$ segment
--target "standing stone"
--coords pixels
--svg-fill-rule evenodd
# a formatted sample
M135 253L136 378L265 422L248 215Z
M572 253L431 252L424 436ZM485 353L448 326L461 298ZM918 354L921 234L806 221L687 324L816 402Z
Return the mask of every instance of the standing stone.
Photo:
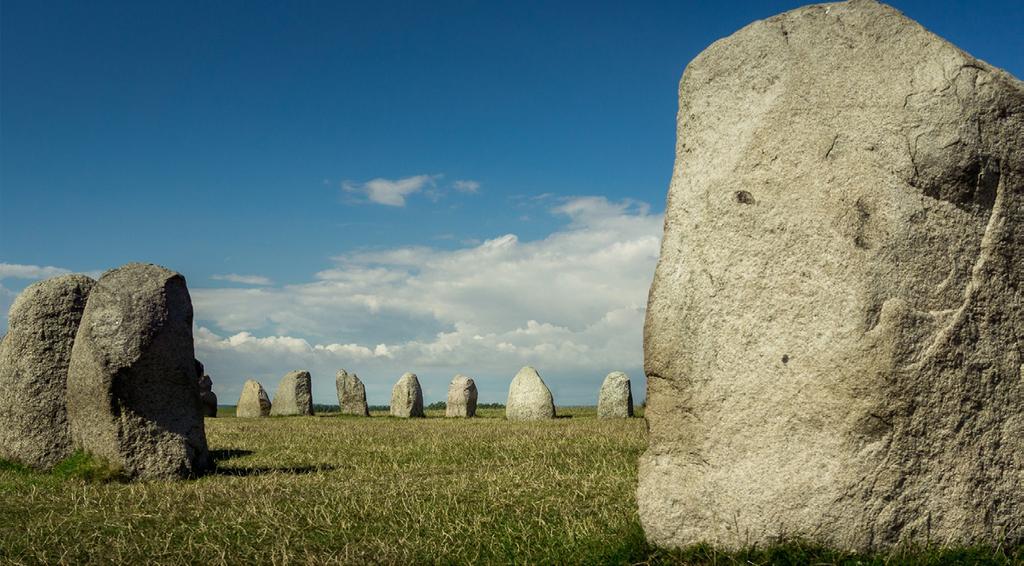
M526 366L517 373L510 385L506 407L506 419L511 420L538 420L551 419L555 417L555 409L552 394L534 367Z
M1024 350L1024 84L965 53L883 4L861 0L803 8L752 24L709 47L688 66L681 81L676 168L670 185L661 255L649 297L644 344L650 444L639 465L638 510L648 538L659 545L683 546L705 541L729 549L793 536L846 549L888 548L898 544L991 545L1024 540L1024 382L1019 375Z
M424 417L422 391L416 375L412 373L405 373L393 387L390 406L390 413L392 416L405 418L414 417Z
M339 401L340 413L346 415L369 416L368 406L366 400L365 386L355 373L350 374L344 369L340 369L336 376L336 388Z
M271 414L272 404L266 391L258 381L250 379L244 383L242 390L236 409L236 417L243 418L250 418L267 417Z
M96 281L81 275L66 275L32 284L21 292L9 310L8 333L0 342L0 457L39 469L48 469L71 454L73 446L65 407L68 369L75 335L79 326L89 293Z
M617 371L608 374L605 379L600 390L597 412L599 418L627 418L633 416L633 404L630 381L628 375L622 372Z
M216 417L218 409L217 404L217 396L212 390L212 380L209 375L205 373L205 369L202 363L197 360L195 361L197 374L201 376L199 381L200 399L203 405L204 412L204 416L209 417Z
M454 377L449 386L446 407L446 417L475 417L478 394L477 388L473 379L463 375L459 374Z
M104 273L91 291L74 344L68 375L67 408L72 435L76 445L85 451L120 468L127 477L149 479L186 477L197 474L210 466L195 362L192 331L193 310L185 279L179 274L156 265L133 263Z
M308 371L297 370L288 373L282 379L274 396L270 415L277 416L314 415L311 388L311 376Z

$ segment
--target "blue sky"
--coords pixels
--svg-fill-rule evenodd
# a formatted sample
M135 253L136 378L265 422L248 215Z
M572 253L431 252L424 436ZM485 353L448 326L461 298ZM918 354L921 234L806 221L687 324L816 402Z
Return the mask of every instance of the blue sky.
M604 373L623 368L641 397L640 322L656 255L663 202L673 163L677 82L687 62L713 41L757 19L798 6L800 2L221 2L4 2L0 7L0 264L0 308L33 279L67 270L94 273L136 259L160 263L186 274L196 304L197 344L223 402L233 402L245 377L258 377L271 392L286 370L313 368L317 402L331 402L334 370L345 366L367 380L371 402L386 403L391 384L406 370L420 373L429 401L442 398L449 378L459 371L478 378L483 401L503 400L508 381L525 362L537 366L562 404L593 403ZM1019 2L912 2L894 2L895 7L981 59L1024 77L1024 9Z

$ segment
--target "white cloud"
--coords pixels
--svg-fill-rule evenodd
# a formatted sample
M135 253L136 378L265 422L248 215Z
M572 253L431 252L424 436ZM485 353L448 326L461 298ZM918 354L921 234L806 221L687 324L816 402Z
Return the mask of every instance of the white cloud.
M452 186L459 192L474 194L478 192L481 186L479 182L472 180L455 180Z
M211 279L221 281L226 281L243 284L264 286L273 284L272 280L266 277L258 275L243 275L231 273L229 274L216 274L211 276Z
M523 241L511 233L455 250L416 246L348 253L334 258L334 265L315 274L314 280L302 284L254 289L192 289L197 321L197 355L205 362L226 402L233 402L245 377L258 377L270 391L279 377L291 369L304 368L313 372L317 402L332 402L334 372L343 367L359 374L367 384L371 403L386 403L392 383L406 370L418 373L428 401L442 399L450 377L460 371L476 378L484 401L503 400L509 379L523 364L537 366L560 403L593 403L603 375L617 369L632 374L636 398L642 398L642 326L648 289L657 257L662 225L661 215L652 215L645 204L631 201L611 202L598 196L566 199L550 210L569 219L568 226L539 241Z
M343 189L348 192L363 194L372 202L384 205L401 207L405 205L407 196L420 191L427 187L432 187L439 175L418 175L395 180L376 178L361 184L348 181L343 182Z
M21 279L43 279L71 273L71 271L63 268L48 266L27 265L23 264L0 263L0 279L12 278Z

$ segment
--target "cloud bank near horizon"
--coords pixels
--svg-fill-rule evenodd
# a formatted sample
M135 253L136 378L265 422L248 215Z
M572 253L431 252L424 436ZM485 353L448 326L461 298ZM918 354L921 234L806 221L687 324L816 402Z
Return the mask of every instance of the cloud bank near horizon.
M633 201L612 202L602 197L580 197L561 200L550 212L568 219L566 226L537 241L522 241L514 234L500 235L478 244L455 249L414 246L349 252L332 258L330 264L303 283L277 286L215 288L193 287L196 355L205 364L222 404L234 404L246 378L256 378L273 395L280 377L292 369L308 369L313 373L315 402L335 405L334 375L341 367L357 373L366 384L370 404L387 404L392 385L405 370L419 374L427 403L445 399L448 381L458 372L476 379L482 402L504 401L509 381L523 364L537 367L560 405L594 404L603 376L614 370L626 371L632 377L635 400L643 399L642 330L647 293L658 255L663 215L650 213L646 204ZM9 273L35 273L25 265Z

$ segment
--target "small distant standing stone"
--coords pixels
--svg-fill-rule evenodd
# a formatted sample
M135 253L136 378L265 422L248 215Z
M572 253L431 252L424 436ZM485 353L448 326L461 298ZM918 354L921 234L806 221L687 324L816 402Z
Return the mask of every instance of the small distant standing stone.
M47 469L69 456L73 449L66 409L67 376L74 339L85 308L87 297L96 281L81 275L66 275L35 283L21 292L9 310L8 334L0 340L0 457L39 469Z
M474 380L464 375L459 374L454 377L449 386L446 407L446 417L475 417L478 393Z
M288 373L283 377L275 394L272 405L271 416L314 415L311 390L311 376L308 371L297 370Z
M630 381L628 375L619 371L607 374L600 391L597 413L599 418L625 418L633 416L633 404Z
M506 419L511 420L538 420L551 419L555 417L555 408L552 394L534 367L526 366L517 373L510 386L506 408Z
M339 401L340 413L344 415L369 416L369 412L366 399L365 386L355 373L348 373L345 369L341 369L336 376L336 387Z
M272 404L267 393L259 382L250 379L246 381L243 386L241 395L236 408L236 417L243 418L249 418L266 417L271 414Z
M195 475L211 466L199 393L199 377L196 373L192 328L193 310L185 279L181 274L153 264L133 263L104 273L90 293L74 343L68 374L67 405L68 419L76 446L120 468L124 475L133 479L173 479Z
M405 373L393 387L390 406L390 413L392 416L405 418L414 417L424 417L422 391L416 375L412 373Z
M205 373L205 369L202 363L196 360L196 365L197 373L200 377L199 381L200 397L204 410L204 416L213 418L217 416L217 396L212 390L212 380L209 375Z

